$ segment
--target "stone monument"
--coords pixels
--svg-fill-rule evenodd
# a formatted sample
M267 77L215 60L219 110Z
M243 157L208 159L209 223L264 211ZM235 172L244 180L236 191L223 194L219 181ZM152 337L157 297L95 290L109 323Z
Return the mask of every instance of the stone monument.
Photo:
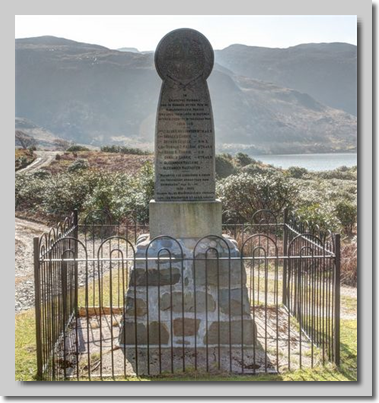
M136 261L131 271L125 302L125 310L119 340L128 360L135 363L137 373L152 373L184 366L208 368L210 364L221 369L233 370L240 364L243 351L250 351L256 342L256 328L251 316L246 284L246 272L235 240L222 234L222 217L221 202L215 199L215 137L211 101L206 80L212 71L214 60L214 54L211 45L204 35L192 29L178 29L167 34L159 43L155 53L155 65L158 73L163 81L158 106L155 139L155 200L150 201L150 235L140 235L137 241L136 252Z
M164 234L178 238L200 238L208 234L221 235L221 202L215 200L215 140L211 101L206 80L212 71L214 60L214 52L208 40L199 32L189 29L179 29L168 34L160 42L155 53L155 65L158 73L163 81L158 106L155 141L155 200L150 202L150 235L153 237ZM161 219L170 216L169 220Z

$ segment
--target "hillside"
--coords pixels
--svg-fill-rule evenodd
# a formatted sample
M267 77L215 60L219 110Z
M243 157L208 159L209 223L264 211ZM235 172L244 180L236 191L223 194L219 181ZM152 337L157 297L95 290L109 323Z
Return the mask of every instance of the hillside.
M256 79L270 82L306 93L328 106L340 109L357 116L357 47L346 43L324 43L314 44L310 43L282 49L276 48L268 48L240 45L232 45L224 49L215 52L215 58L218 63L228 68L237 74Z
M42 147L46 149L55 148L58 137L45 128L41 127L28 119L15 117L15 130L19 130L31 136L36 140L38 147Z
M59 137L78 143L100 145L114 143L153 149L155 118L161 82L153 66L153 54L111 50L101 46L79 43L60 38L47 37L16 40L16 116L28 119ZM267 82L237 75L233 67L216 64L208 81L210 89L215 121L216 145L220 151L231 146L257 153L330 152L356 150L356 117L324 105L305 93Z

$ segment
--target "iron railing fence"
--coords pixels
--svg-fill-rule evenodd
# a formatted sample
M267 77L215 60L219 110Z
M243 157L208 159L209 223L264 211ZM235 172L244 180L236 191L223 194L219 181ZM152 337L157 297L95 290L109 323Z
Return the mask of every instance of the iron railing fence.
M270 211L258 211L249 224L223 224L223 231L230 238L209 235L185 251L179 241L165 236L150 240L142 235L148 233L148 225L129 218L122 223L113 223L110 213L95 211L79 222L77 212L42 237L34 239L37 363L38 377L48 380L72 379L82 380L121 376L152 375L192 371L226 371L249 374L276 372L319 365L331 360L339 366L340 286L339 236L307 226L285 212L280 223ZM145 253L138 252L137 241L145 244ZM238 243L238 253L229 245L232 238Z

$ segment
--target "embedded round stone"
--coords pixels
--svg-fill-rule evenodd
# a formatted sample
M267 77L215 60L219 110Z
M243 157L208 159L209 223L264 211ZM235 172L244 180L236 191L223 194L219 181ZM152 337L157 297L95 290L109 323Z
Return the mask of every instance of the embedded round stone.
M210 74L212 70L214 62L214 53L211 45L207 38L199 32L192 29L184 28L172 31L163 37L157 47L155 54L155 66L160 77L164 80L170 79L185 84L201 77L205 80Z

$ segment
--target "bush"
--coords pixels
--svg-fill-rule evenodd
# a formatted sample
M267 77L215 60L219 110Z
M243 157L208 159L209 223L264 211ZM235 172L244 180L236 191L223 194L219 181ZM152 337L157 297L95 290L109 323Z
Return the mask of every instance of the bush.
M335 207L335 212L336 216L339 220L346 234L351 235L355 224L357 219L357 206L346 200L341 200Z
M314 176L324 179L333 179L348 180L352 180L356 181L357 179L357 167L355 166L348 168L344 166L343 166L336 169L327 171L316 172L315 171Z
M234 165L232 156L229 154L218 154L220 155L216 155L215 162L215 164L216 174L218 178L225 178L235 173L236 170Z
M310 204L306 204L297 209L296 208L296 212L303 222L307 224L309 230L315 229L317 226L321 231L325 231L329 230L333 232L338 231L338 221L333 213L332 209L324 205L324 206L317 202Z
M15 164L16 170L22 169L23 168L27 166L29 162L28 158L25 156L21 156L15 160Z
M85 147L86 146L77 145L73 145L66 149L67 152L73 152L86 151L90 151L89 148Z
M135 213L136 217L139 222L147 222L149 214L149 202L154 196L154 173L152 163L148 161L144 165L138 174L133 176L119 173L111 175L107 174L105 176L110 180L105 180L98 182L92 193L87 198L84 208L87 212L99 209L105 209L111 211L116 220L120 220L125 217L131 212Z
M42 179L36 178L29 174L18 174L15 178L15 206L16 210L32 210L36 209L41 208L44 199L45 189L45 183Z
M71 173L65 173L56 175L44 181L45 185L43 196L42 207L44 212L58 217L65 216L74 209L83 210L83 207L87 198L91 195L98 184L103 178L102 174L89 171L84 171L79 170Z
M123 173L110 173L101 171L85 170L76 170L59 174L53 176L41 170L34 173L17 175L15 185L16 195L16 210L34 210L50 215L56 219L66 215L75 208L84 213L99 209L110 210L116 220L120 220L132 211L136 213L136 218L141 222L146 222L148 218L150 200L154 197L154 174L152 162L147 161L136 176Z
M68 168L68 172L74 172L82 170L89 168L89 164L87 160L83 159L76 159Z
M307 169L301 167L293 166L294 167L289 167L287 170L287 175L293 178L299 179L304 177L308 173Z
M46 179L51 177L51 173L48 171L42 169L38 169L30 174L30 175L34 180L34 178L41 179Z
M261 165L261 163L256 163L256 162L246 166L241 169L241 172L243 172L253 176L258 174L265 175L274 174L278 174L280 171L272 166L270 165L264 166L266 165Z
M232 175L218 183L217 188L217 193L223 204L224 212L226 218L235 222L251 222L253 214L260 209L269 209L278 214L282 211L284 207L292 207L296 194L296 188L280 174L273 174L265 175L259 174L252 176L246 173L242 173L237 175Z
M238 152L235 157L236 162L240 167L244 167L248 165L257 162L245 153Z

